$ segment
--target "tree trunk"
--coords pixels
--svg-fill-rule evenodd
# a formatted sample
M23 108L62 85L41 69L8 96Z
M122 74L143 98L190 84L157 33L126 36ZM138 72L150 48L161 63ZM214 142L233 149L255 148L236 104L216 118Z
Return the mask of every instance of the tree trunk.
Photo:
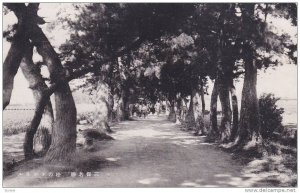
M232 112L230 107L229 88L226 79L219 84L219 96L221 104L222 110L222 116L220 128L219 134L220 132L220 138L221 142L228 142L230 137L231 131L231 126Z
M232 123L232 127L230 140L233 141L235 138L237 134L239 125L239 117L238 106L238 102L236 92L235 85L234 87L233 80L230 88L230 89L232 105L232 118L233 116Z
M205 110L206 105L205 104L204 91L203 84L201 87L200 94L201 92L201 97L202 111L203 117L205 114L206 108Z
M111 122L113 121L113 113L114 101L113 94L111 93L109 93L108 100L108 121Z
M122 63L122 59L123 58L119 57L117 59L119 73L121 81L121 93L120 114L120 118L122 121L125 120L129 120L130 113L129 112L129 86L128 81L129 77L127 73L126 72L126 66Z
M188 110L186 102L184 98L182 98L181 101L181 109L180 118L181 122L185 122L186 115Z
M256 89L257 79L257 68L255 63L255 59L246 59L245 62L245 75L243 88L242 93L241 108L240 121L240 125L238 133L237 144L244 145L250 141L255 140L253 141L257 141L260 137L260 125L259 112L259 108Z
M12 91L13 90L14 78L19 68L19 66L24 55L24 51L25 51L28 45L27 44L27 39L25 36L25 20L24 15L20 12L18 19L18 26L16 32L12 41L11 46L5 59L3 65L3 109L5 109L10 102Z
M176 122L176 118L175 107L175 101L173 100L168 101L170 102L169 111L170 111L168 116L168 120L173 121L171 122Z
M33 94L35 100L36 108L43 95L44 90L48 88L41 76L40 72L40 68L33 63L32 58L32 48L28 48L28 51L26 52L22 62L20 66L24 75L27 80L29 84L29 88L32 88ZM50 100L48 100L43 115L40 125L39 130L36 136L35 141L39 140L42 146L41 155L47 152L51 143L51 138L50 134L52 133L53 123L54 121L52 105ZM34 153L33 147L34 143L34 137L36 133L38 124L33 125L29 126L26 132L24 144L24 154L26 159L32 158Z
M217 79L216 78L214 85L211 96L210 113L210 124L211 130L209 131L209 135L210 137L215 139L218 138L218 131L217 114L217 107L219 84Z
M106 97L101 96L97 102L97 106L94 115L93 128L97 130L101 133L106 132L110 133L114 132L110 129L110 127L108 123L108 119L109 105L106 99Z
M128 87L127 89L126 87L122 89L121 94L120 113L120 117L121 121L128 120L129 120L130 115L129 108L129 94Z
M196 125L194 113L194 102L195 90L193 90L191 94L189 107L185 120L187 127L188 130L192 130L195 129Z
M47 66L50 73L50 77L52 82L59 84L59 85L54 93L55 97L55 102L56 118L52 134L52 142L50 147L47 153L45 160L49 162L56 161L70 161L71 155L75 152L76 146L76 109L72 94L68 82L65 78L65 71L62 66L61 62L57 54L45 35L42 31L37 25L33 25L30 31L29 30L30 37L33 43L37 48L38 53L42 56L43 60Z
M29 159L33 158L34 153L33 150L33 142L34 134L35 134L40 123L46 106L47 105L49 100L50 100L50 96L46 94L42 94L44 95L41 98L41 100L39 100L36 106L36 107L33 118L30 124L29 128L26 132L24 145L24 149L25 159Z
M93 128L99 131L100 132L106 132L111 133L112 131L108 123L109 121L109 115L111 110L110 109L111 107L109 103L110 91L109 86L101 80L99 79L96 84L96 88L91 92L91 99L96 106L96 108L93 114Z
M201 103L201 90L200 92L196 90L195 89L195 94L193 98L193 105L194 111L193 109L195 122L196 123L195 132L194 134L197 135L205 135L207 132L206 128L204 126L204 119L200 103Z
M175 118L175 123L180 125L181 123L181 118L182 106L182 102L181 97L177 97L176 101L176 105L175 114L176 115Z
M114 97L114 120L118 122L121 121L121 117L123 117L122 113L121 108L123 102L122 101L122 97L121 97L117 94L115 94Z

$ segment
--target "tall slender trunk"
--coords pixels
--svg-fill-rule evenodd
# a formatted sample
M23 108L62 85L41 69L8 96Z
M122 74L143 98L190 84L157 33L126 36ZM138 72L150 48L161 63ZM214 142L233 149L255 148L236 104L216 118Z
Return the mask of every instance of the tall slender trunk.
M114 116L115 114L114 120L118 122L122 120L120 119L124 116L122 114L123 112L122 110L121 112L121 107L123 102L122 101L122 97L121 97L117 94L115 94L114 97L114 107L115 105L114 112L115 110Z
M259 108L256 88L257 80L257 68L255 58L255 51L249 43L245 43L243 46L245 73L244 83L242 93L241 106L240 119L240 123L238 133L236 141L235 139L237 145L241 146L246 145L249 141L253 145L257 146L257 144L261 143L260 128ZM243 30L247 30L253 28L255 24L252 18L255 13L255 3L245 4L241 5L243 26Z
M192 130L195 129L196 125L194 113L194 97L196 92L197 91L193 90L190 97L190 102L189 107L185 120L187 127L188 130Z
M203 85L201 85L201 91L200 89L201 98L202 110L202 114L205 115L206 107L205 103L204 90Z
M114 101L113 94L111 93L109 93L108 100L108 121L111 122L113 121L113 113Z
M193 113L194 111L194 116L196 124L195 133L193 134L198 135L205 135L207 132L206 128L204 126L204 114L202 113L202 109L200 104L201 102L201 91L194 90L195 94L193 98L193 104L194 102L193 109L194 107Z
M122 121L127 120L129 120L130 115L129 108L129 91L127 87L124 87L121 92L121 97L120 110L121 112L120 117Z
M29 86L32 90L35 102L37 108L38 103L41 99L43 95L44 90L48 88L43 79L40 73L40 68L33 63L32 58L32 47L27 50L25 54L22 62L20 66L24 75L28 82ZM43 115L40 125L38 133L35 141L39 140L42 146L41 154L43 154L47 152L50 146L51 142L51 138L50 134L52 133L53 123L54 121L52 105L50 100L48 100ZM34 137L37 131L37 124L29 126L26 132L24 144L24 154L26 159L32 158L34 153L33 146L34 148Z
M169 100L170 105L169 108L169 113L168 120L173 121L171 122L176 122L176 118L175 107L175 101L173 100Z
M176 115L175 119L175 123L177 124L181 124L181 120L182 106L182 101L180 96L178 97L176 97L176 106L175 115Z
M72 94L68 82L65 78L65 71L62 66L61 62L57 54L40 27L34 24L28 32L33 43L37 48L38 53L42 56L43 60L47 66L50 73L50 77L52 82L58 83L59 85L54 93L55 97L55 103L56 117L52 134L52 142L50 147L47 153L45 160L50 162L55 161L70 161L71 155L75 152L76 146L76 109Z
M181 111L180 116L181 122L184 122L185 120L186 115L188 110L186 102L184 98L182 98L181 101Z
M220 138L221 142L228 142L230 137L231 131L231 126L232 112L230 107L229 88L229 84L228 86L226 79L219 84L219 96L221 104L222 112L222 116L220 128L219 134L220 132Z
M128 85L129 78L128 74L126 72L126 67L122 62L122 58L120 57L117 58L118 67L120 78L122 83L121 88L120 114L120 119L123 120L128 120L130 115L129 110L129 83ZM128 60L125 62L129 62Z
M233 116L232 123L232 127L230 139L232 141L234 140L237 134L239 125L239 119L238 102L236 92L235 85L234 87L233 80L230 88L230 89L232 105L232 118Z
M214 85L211 96L210 113L210 128L211 126L209 133L210 137L215 138L215 139L218 138L218 131L217 114L217 109L218 93L219 88L218 90L219 85L218 80L217 78L214 83Z
M240 122L237 141L238 144L245 144L250 141L253 140L257 141L260 137L260 125L259 112L259 108L256 89L257 79L257 69L255 61L255 59L246 59L245 62L245 75L243 88L242 93L241 105Z

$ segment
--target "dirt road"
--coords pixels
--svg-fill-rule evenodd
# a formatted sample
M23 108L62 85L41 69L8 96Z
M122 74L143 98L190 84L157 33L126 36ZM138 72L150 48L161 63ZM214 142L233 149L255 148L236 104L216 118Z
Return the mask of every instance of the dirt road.
M204 142L204 138L198 136L194 136L190 133L182 131L178 126L168 121L163 117L152 116L146 119L142 119L122 122L112 129L116 131L112 136L116 139L105 143L99 143L95 152L82 154L73 160L78 163L74 171L51 166L40 165L36 159L34 164L27 163L27 165L16 169L14 173L4 179L4 187L70 187L248 187L252 186L253 180L256 176L247 176L242 173L242 165L232 159L230 155L222 151L215 146Z

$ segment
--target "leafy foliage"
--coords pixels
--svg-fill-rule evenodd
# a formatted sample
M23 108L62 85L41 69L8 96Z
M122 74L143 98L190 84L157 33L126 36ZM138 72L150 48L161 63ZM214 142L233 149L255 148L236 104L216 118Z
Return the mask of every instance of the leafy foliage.
M282 132L283 127L282 124L282 114L284 113L284 109L282 108L278 108L276 104L276 102L281 99L276 97L271 93L267 94L264 94L260 97L259 102L259 109L261 124L262 131L261 132L263 138L271 138L273 132Z

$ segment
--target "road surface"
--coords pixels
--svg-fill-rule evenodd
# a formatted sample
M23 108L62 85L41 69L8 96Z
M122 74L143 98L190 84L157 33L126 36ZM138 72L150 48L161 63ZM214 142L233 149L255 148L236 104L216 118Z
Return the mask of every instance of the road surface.
M194 136L190 133L180 130L179 126L167 121L165 117L151 116L145 119L139 119L132 121L125 121L118 124L112 128L115 132L112 136L116 139L108 142L98 142L95 152L87 152L79 151L74 158L74 164L68 168L57 166L44 165L41 161L35 160L17 168L15 172L4 179L4 187L248 187L252 186L255 181L255 176L248 176L242 173L243 166L235 160L233 160L230 154L222 151L217 146L205 142L203 137Z

